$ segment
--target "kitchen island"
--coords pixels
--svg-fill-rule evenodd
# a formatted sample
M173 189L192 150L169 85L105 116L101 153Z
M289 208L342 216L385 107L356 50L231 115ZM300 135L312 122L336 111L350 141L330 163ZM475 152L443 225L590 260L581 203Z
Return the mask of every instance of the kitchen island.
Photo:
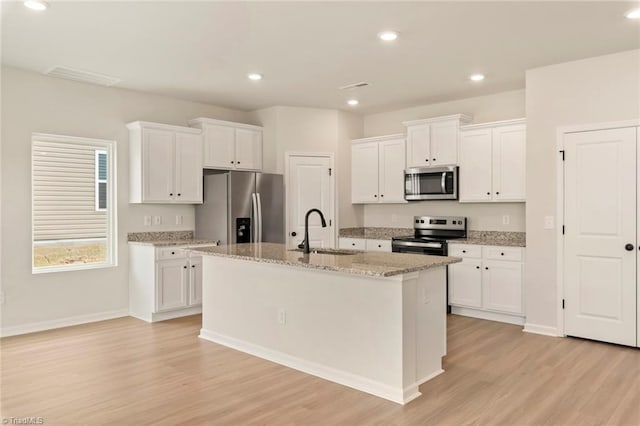
M288 249L282 244L258 243L201 248L193 250L203 256L203 323L199 337L402 404L420 396L419 385L443 372L441 361L446 352L446 265L461 260L456 258L393 253L334 251L306 254Z

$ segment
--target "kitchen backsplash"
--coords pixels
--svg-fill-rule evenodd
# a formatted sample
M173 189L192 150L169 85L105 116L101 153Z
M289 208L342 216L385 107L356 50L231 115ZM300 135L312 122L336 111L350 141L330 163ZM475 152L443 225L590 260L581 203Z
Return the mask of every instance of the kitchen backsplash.
M403 204L364 205L364 227L412 228L413 224L413 217L422 215L445 216L464 216L468 218L468 230L525 232L525 203L460 203L456 201L422 201Z

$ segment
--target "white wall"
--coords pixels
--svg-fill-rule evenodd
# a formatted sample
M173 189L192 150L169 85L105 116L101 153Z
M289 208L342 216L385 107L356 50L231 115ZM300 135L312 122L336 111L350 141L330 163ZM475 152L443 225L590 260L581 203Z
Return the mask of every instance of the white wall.
M364 210L364 226L399 227L412 227L412 216L417 215L453 215L469 217L469 229L478 230L491 230L525 232L525 203L465 204L448 201L426 201L424 202L413 202L401 205L365 205ZM403 121L461 113L472 115L475 123L479 123L525 117L525 90L518 90L489 95L415 107L364 116L364 136L374 136L406 132L406 128L402 125ZM504 225L502 219L504 215L510 216L509 225Z
M526 303L527 324L556 328L558 302L557 293L556 231L543 229L544 216L556 216L556 182L555 167L558 160L556 132L559 127L577 124L586 124L636 119L640 118L640 50L635 50L530 70L526 76L527 156L527 218ZM556 225L563 224L559 218Z
M136 120L156 121L169 124L186 125L189 118L206 117L250 123L248 113L224 108L114 88L108 88L52 78L12 68L2 67L2 131L1 164L2 202L1 211L2 288L6 293L6 301L2 313L2 329L74 317L128 309L128 270L126 233L132 231L194 229L194 210L192 206L128 205L128 133L124 123ZM118 265L116 268L31 275L31 133L37 132L115 140L117 144L118 186ZM163 220L163 226L143 227L143 215L161 215ZM181 227L173 224L177 214L184 215L184 223Z
M265 128L263 136L263 168L264 172L284 173L285 152L302 152L333 153L336 170L337 213L340 227L349 226L363 226L362 206L351 205L351 179L350 140L362 136L362 118L354 114L334 110L313 108L280 106L276 106L251 112L252 120Z

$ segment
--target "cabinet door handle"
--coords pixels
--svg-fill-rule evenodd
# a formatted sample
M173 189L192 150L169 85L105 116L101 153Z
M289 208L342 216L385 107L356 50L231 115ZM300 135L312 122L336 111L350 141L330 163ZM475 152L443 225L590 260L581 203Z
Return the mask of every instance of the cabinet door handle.
M502 251L501 256L504 256L504 253Z
M625 249L628 251L632 251L634 248L633 244L629 243L628 242L625 246Z
M496 191L496 195L499 195L501 193L497 192Z
M436 161L436 158L431 159L434 161Z
M297 232L293 231L292 231L290 235L293 237L297 236Z
M476 269L480 269L480 266L476 266Z
M357 244L353 243L352 242L352 246L355 246Z
M466 250L462 250L462 253L466 253Z
M181 193L177 193L177 196L181 196Z
M491 195L491 193L489 192L487 192L487 195Z
M195 268L197 266L195 265L191 265L192 268Z
M384 197L383 193L382 195L381 193L380 197Z
M488 270L490 268L486 267L485 266L485 270Z
M186 264L185 266L183 266L184 269L188 269L187 268Z
M173 196L173 193L168 194L171 196Z
M382 247L379 243L378 247L381 248Z
M374 198L377 198L377 195L374 195Z
M234 164L234 161L230 161L231 164Z
M173 251L170 253L173 255L175 255L175 252Z
M430 162L429 161L428 157L427 159L425 159L426 162Z
M238 161L237 164L240 164L240 161Z

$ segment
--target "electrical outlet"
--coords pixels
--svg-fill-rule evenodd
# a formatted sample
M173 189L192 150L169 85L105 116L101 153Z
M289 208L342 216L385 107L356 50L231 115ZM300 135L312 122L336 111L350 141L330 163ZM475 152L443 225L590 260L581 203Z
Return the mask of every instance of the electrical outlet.
M544 219L544 229L553 229L554 227L554 217L552 216L545 216Z
M505 225L509 225L510 223L510 216L508 215L503 215L502 218L502 224Z
M176 225L182 225L183 223L183 216L181 215L176 215L175 222Z
M284 309L280 309L279 311L278 309L278 323L282 325L286 324L286 312Z
M6 298L5 295L5 291L3 290L1 291L0 292L0 305L4 305L5 303Z
M161 225L162 221L161 220L161 216L153 216L153 225Z
M431 300L429 292L426 287L422 289L422 300L423 304L428 304L432 301Z
M149 215L145 215L144 218L144 226L151 226L152 224L152 217Z

